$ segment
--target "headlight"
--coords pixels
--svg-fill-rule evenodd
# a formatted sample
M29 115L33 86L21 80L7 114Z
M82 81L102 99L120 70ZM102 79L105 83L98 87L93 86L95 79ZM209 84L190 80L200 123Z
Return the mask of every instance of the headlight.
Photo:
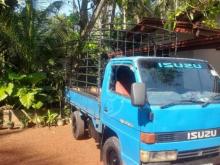
M141 150L140 153L140 155L141 161L145 163L146 162L157 162L168 161L172 161L177 160L177 152L175 151L169 151L157 152L153 152L145 151Z

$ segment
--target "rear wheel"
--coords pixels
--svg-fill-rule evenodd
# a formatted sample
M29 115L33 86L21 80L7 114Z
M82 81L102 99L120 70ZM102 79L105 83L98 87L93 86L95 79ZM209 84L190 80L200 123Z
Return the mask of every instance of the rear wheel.
M108 138L104 144L103 149L103 157L104 165L122 165L122 163L120 155L120 151L118 139L115 137L110 137L109 140Z
M81 116L79 111L76 111L72 112L72 131L74 138L78 140L83 138L85 134L85 123Z

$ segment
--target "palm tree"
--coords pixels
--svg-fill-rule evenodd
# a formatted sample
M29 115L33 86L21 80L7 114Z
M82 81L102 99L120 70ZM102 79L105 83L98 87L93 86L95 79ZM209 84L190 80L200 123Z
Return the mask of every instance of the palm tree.
M20 70L24 72L30 72L40 68L38 64L42 64L40 59L46 56L51 52L51 46L55 46L54 43L60 44L64 38L54 38L55 33L59 33L59 37L62 32L53 30L53 36L51 36L52 31L49 26L51 20L56 18L56 14L62 5L62 1L57 1L51 4L42 11L40 10L36 10L36 1L32 0L25 0L25 7L17 7L16 9L7 7L1 12L0 19L0 25L1 44L6 44L7 52L11 52L6 55L10 56L10 60L15 60L18 62L14 62Z

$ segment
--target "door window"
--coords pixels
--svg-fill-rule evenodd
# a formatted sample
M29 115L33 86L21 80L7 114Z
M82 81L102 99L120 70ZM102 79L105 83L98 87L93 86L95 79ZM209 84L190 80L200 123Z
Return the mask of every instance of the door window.
M134 73L129 66L113 66L112 69L112 71L110 85L110 90L111 90L118 94L125 96L130 97L131 91L131 86L135 81L135 77Z

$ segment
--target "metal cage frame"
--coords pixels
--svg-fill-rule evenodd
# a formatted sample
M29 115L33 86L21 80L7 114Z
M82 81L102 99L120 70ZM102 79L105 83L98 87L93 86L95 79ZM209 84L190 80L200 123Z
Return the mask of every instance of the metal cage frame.
M115 58L119 56L134 56L138 55L147 56L176 56L177 50L177 33L158 27L152 26L147 27L155 30L152 32L145 32L128 30L120 29L116 29L117 25L109 24L104 24L101 28L97 28L92 31L90 35L86 41L75 40L65 44L67 54L70 54L70 58L66 62L65 66L66 74L65 78L67 83L67 86L81 92L85 92L86 94L90 94L97 97L100 95L100 89L102 85L102 77L105 67L105 65L110 58ZM73 49L73 45L77 45L76 47L78 48L83 45L85 46L87 44L92 44L96 46L95 48L89 49L85 51L78 51ZM70 52L72 53L68 53L69 49L71 49Z

